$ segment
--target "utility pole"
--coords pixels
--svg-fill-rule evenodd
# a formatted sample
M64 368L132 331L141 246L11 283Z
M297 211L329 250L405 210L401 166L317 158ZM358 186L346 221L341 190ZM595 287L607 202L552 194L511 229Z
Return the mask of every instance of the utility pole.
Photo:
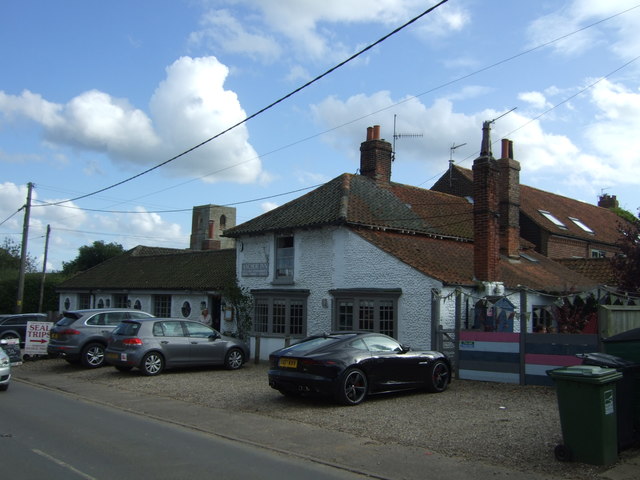
M25 211L23 227L20 268L19 275L19 280L17 298L15 312L16 314L22 313L23 303L25 274L27 254L28 235L29 227L30 213L33 184L30 181L27 185L28 188L27 201L24 207Z
M40 289L40 294L38 308L38 312L42 312L44 291L46 271L46 267L48 252L48 248L50 233L51 229L49 223L47 226L46 235L44 255L42 273Z

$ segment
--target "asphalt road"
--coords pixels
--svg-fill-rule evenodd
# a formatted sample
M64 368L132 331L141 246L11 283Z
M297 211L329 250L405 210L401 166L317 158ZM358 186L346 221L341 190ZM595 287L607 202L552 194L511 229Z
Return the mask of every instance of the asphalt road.
M81 400L77 397L14 381L9 391L0 395L0 477L4 479L92 480L152 478L156 479L209 478L237 479L256 478L263 479L302 478L310 480L353 480L365 478L357 474L218 437L170 423Z

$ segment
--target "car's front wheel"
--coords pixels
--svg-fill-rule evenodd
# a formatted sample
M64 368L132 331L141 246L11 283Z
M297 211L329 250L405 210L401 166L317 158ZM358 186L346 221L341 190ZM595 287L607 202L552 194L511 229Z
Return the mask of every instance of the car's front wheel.
M2 384L4 385L0 385L0 391L7 391L9 387L9 384Z
M356 368L351 368L346 370L341 378L337 394L337 398L340 403L344 405L359 405L365 398L368 391L368 383L365 373Z
M243 365L244 361L244 353L239 349L235 348L228 351L225 358L225 368L232 370L239 369Z
M429 367L428 376L426 380L426 390L433 393L439 393L447 389L451 377L451 373L449 365L444 360L437 360Z
M141 370L145 375L150 376L154 376L160 374L164 369L165 362L163 356L156 352L148 352L143 358L141 364Z
M84 367L89 368L98 368L104 366L104 346L99 343L89 343L82 351L81 358L81 362Z

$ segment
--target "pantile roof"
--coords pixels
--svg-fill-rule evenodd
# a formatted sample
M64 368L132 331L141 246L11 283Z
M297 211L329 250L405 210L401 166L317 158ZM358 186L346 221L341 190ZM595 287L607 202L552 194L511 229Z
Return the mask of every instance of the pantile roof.
M222 288L235 278L235 267L236 253L234 249L198 251L138 246L120 255L112 258L86 271L80 273L60 283L58 289L133 289L184 290L214 290Z
M446 239L442 240L418 235L405 235L394 232L378 230L353 229L362 237L386 252L421 272L446 284L453 285L474 285L473 260L474 248L472 243L462 242ZM498 276L507 288L514 288L525 286L532 289L551 292L564 292L594 288L598 283L534 251L526 251L526 256L516 260L500 257Z
M625 221L608 209L520 184L520 211L539 227L544 230L553 234L572 237L587 241L613 245L617 243L620 237L617 227ZM451 191L462 196L472 196L473 170L451 164L450 170L437 181L432 188L442 191ZM548 212L561 222L566 228L559 227L542 214L540 210ZM590 229L592 233L585 230L570 218L576 219Z
M383 187L364 175L343 174L303 196L262 215L225 231L224 236L236 237L249 234L290 230L297 228L309 228L326 225L358 225L439 236L461 237L468 240L472 239L472 207L465 199L455 196L395 183L389 183Z

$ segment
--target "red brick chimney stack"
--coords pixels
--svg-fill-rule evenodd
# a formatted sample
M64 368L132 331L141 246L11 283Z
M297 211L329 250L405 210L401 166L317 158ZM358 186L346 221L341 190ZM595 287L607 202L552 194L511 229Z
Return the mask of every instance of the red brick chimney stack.
M380 138L380 126L367 127L367 140L361 144L360 150L361 154L360 167L360 174L369 177L379 184L389 184L391 175L392 151L392 145L388 142Z
M473 209L474 219L474 275L476 280L489 282L498 281L498 272L500 241L498 182L499 182L499 171L497 163L491 153L490 128L490 122L486 120L483 124L483 135L481 147L481 155L473 163L473 191L474 205Z
M498 186L499 205L500 237L500 249L506 255L512 258L519 258L520 242L519 218L520 212L520 192L519 173L521 169L518 161L514 160L513 155L513 142L507 139L502 139L502 153L501 158L497 161L500 178Z

